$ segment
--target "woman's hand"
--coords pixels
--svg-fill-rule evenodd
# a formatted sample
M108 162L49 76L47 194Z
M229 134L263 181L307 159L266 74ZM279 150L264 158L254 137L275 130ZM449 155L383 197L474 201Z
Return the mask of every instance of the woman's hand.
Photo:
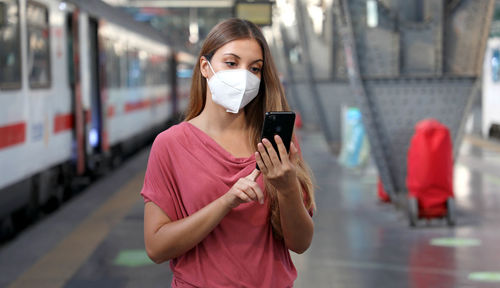
M230 208L234 208L238 206L243 203L254 201L259 201L260 205L264 203L264 194L255 180L261 172L255 168L250 175L239 179L223 197L225 198Z
M264 195L255 180L260 173L256 168L251 174L238 180L227 193L207 205L189 216L173 221L168 217L162 209L152 202L145 203L144 222L144 235L147 253L152 260L159 263L172 259L184 254L206 238L207 236L233 208L243 203L257 200L264 204Z
M278 147L278 151L275 150L270 141L264 138L261 143L258 143L258 151L255 155L257 164L267 181L279 191L279 193L286 195L289 191L293 190L297 184L296 168L298 157L298 151L292 141L290 148L290 154L288 155L283 142L280 136L275 135L274 138Z

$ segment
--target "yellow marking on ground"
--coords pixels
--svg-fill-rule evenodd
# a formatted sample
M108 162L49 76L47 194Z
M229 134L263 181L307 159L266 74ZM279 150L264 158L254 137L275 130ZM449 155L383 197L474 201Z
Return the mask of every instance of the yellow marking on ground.
M72 232L50 251L42 257L32 266L11 284L8 288L28 287L49 288L55 288L62 287L76 272L108 234L111 228L117 224L140 198L139 194L144 178L144 173L139 173L130 181L107 201L91 214Z
M470 135L467 135L464 137L466 141L475 146L496 152L500 152L500 143L496 143L493 141Z

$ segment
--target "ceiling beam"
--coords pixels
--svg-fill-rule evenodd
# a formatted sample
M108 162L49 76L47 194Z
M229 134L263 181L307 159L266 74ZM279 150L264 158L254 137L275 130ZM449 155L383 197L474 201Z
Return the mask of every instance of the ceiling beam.
M206 8L212 7L219 8L224 8L233 7L234 3L234 0L105 0L108 4L112 5L134 7L151 7L174 8L195 8L193 7Z

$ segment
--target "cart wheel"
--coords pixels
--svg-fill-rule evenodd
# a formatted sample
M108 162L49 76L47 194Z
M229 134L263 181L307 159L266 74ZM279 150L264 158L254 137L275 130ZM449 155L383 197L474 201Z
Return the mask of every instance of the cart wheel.
M418 203L417 198L413 197L409 197L411 198L408 198L408 209L409 223L411 227L412 227L416 226L418 219Z
M454 198L450 197L447 200L447 211L446 218L448 226L454 226L456 223L456 206Z

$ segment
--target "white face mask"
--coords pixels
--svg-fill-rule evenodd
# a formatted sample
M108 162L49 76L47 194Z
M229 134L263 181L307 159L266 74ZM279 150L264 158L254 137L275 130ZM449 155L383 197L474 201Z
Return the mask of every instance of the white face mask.
M222 106L228 110L225 111L232 113L237 113L257 96L260 84L260 79L249 71L245 69L236 69L222 70L216 73L209 62L208 63L210 68L214 74L207 82L211 92L213 101L217 104Z

